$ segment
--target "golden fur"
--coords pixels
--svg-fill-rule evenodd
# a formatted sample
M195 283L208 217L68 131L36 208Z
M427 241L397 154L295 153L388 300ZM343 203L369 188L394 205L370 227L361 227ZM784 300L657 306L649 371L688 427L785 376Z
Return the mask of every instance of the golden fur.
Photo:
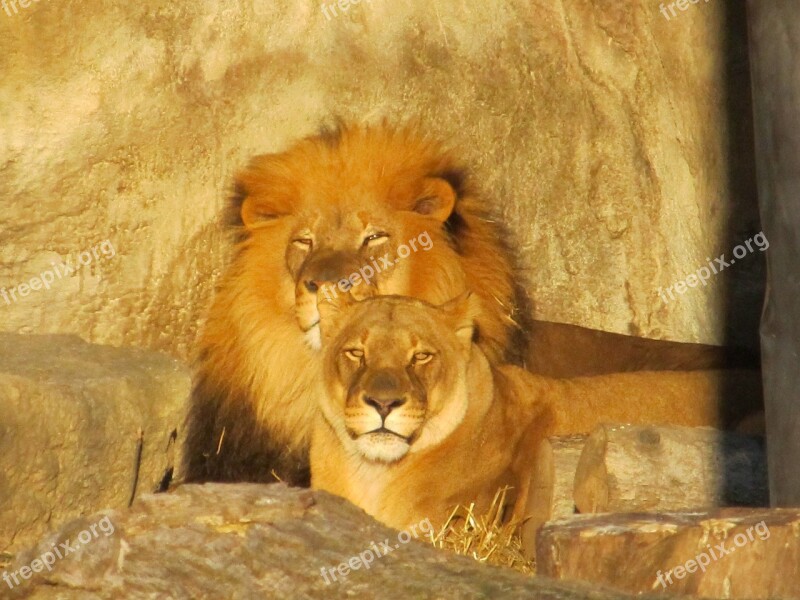
M515 284L509 257L501 241L507 238L486 215L484 202L474 193L453 156L415 128L393 129L385 125L376 127L345 127L305 139L280 154L258 156L238 177L229 221L237 239L233 261L222 279L199 344L194 388L187 424L184 470L185 481L228 480L270 481L278 477L290 483L308 483L307 454L314 406L313 389L319 382L319 320L316 291L321 284L338 282L358 298L379 294L399 294L439 304L469 289L481 300L476 319L477 342L491 363L517 362L526 350L517 342L525 338L518 324L529 313ZM567 325L539 322L528 331L534 352L527 364L538 372L563 375L630 369L707 367L724 363L720 353L708 348L615 336Z
M240 235L233 263L221 283L201 339L195 389L189 415L185 465L185 480L272 480L274 474L294 484L307 480L307 454L314 404L312 390L319 381L319 322L315 293L319 285L366 273L365 266L381 269L366 284L363 277L349 290L356 298L377 294L400 294L439 303L472 288L484 301L476 319L480 332L479 344L493 361L503 361L511 351L515 326L512 313L516 305L510 263L500 244L495 225L484 217L483 208L466 186L455 162L441 146L411 129L349 127L303 140L284 153L258 157L238 178L232 220ZM386 267L384 256L396 264ZM404 244L410 253L402 258Z
M325 388L318 397L321 409L313 433L311 451L312 486L345 497L385 524L401 530L426 518L441 525L455 505L476 503L476 515L488 509L498 487L510 485L514 496L509 518L524 518L535 450L546 436L589 432L600 422L643 424L668 423L689 426L721 426L720 401L725 383L736 385L736 393L724 397L734 405L738 396L756 403L760 394L758 374L739 372L643 372L561 380L535 375L514 366L493 367L471 337L475 314L480 314L479 299L465 295L438 308L410 298L377 297L349 306L346 298L322 302Z

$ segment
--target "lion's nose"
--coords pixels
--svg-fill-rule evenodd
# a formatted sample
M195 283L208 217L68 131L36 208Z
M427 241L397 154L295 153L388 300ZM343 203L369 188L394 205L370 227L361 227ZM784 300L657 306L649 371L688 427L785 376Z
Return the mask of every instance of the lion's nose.
M316 293L323 286L327 284L334 286L342 280L341 278L329 277L324 274L321 276L317 275L312 279L303 280L304 287L311 293Z
M309 257L308 261L303 268L302 274L300 278L308 292L316 293L322 285L327 283L336 284L351 273L356 272L358 268L357 257L341 251L320 250L319 252Z
M367 405L372 406L384 420L391 412L393 410L405 404L407 399L403 398L398 398L392 397L380 398L365 396L364 401Z

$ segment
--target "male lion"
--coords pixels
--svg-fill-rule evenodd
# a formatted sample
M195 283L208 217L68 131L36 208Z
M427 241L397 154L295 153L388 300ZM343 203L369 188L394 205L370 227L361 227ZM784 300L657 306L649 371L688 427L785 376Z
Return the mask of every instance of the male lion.
M761 393L758 374L737 371L655 372L629 373L560 380L534 375L515 366L492 366L473 338L475 319L481 312L480 299L466 294L437 308L416 299L389 296L375 297L352 305L342 298L322 302L324 387L319 396L320 411L316 419L310 450L312 486L344 497L389 526L402 530L426 518L441 526L454 506L474 503L477 515L488 509L498 488L508 485L516 495L510 517L518 520L524 516L536 447L547 436L589 432L599 422L722 426L718 404L723 381L737 381L737 396L756 403ZM736 397L728 400L740 406Z
M199 362L188 423L185 465L185 480L274 480L273 473L286 482L307 483L307 452L314 407L312 388L319 380L317 289L322 283L352 280L332 293L408 295L440 303L470 288L487 300L478 319L481 347L494 362L506 359L513 346L515 300L511 267L494 224L486 218L481 202L469 192L451 157L439 145L411 131L382 128L349 128L303 140L285 153L258 157L238 176L233 221L241 235L234 260L219 289L200 342Z
M238 177L230 222L238 238L233 261L223 278L200 341L194 391L189 415L184 470L185 481L226 480L271 481L276 476L295 485L308 482L307 453L314 402L310 391L319 379L319 320L316 292L322 283L340 283L334 294L347 292L361 298L372 294L400 294L438 304L471 289L481 300L476 326L478 343L492 364L518 361L522 329L517 325L527 314L515 289L513 270L498 227L487 217L485 203L471 190L455 159L435 142L411 129L394 129L384 126L342 128L300 141L284 153L257 157ZM529 332L535 351L528 364L541 373L562 374L645 368L699 368L719 364L719 353L706 347L666 343L657 346L665 352L647 353L654 342L539 321Z

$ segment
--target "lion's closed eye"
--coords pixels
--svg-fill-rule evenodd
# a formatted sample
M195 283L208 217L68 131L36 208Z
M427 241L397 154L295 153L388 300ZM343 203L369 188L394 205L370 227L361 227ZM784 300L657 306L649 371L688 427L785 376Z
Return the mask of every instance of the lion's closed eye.
M313 241L311 238L304 237L298 238L293 240L292 243L294 246L304 251L310 251L313 246Z
M348 348L343 350L343 354L350 360L359 363L361 363L364 358L364 351L360 349L356 348Z
M370 247L379 245L387 241L389 237L389 234L385 232L379 232L366 236L361 244L365 247Z
M434 353L430 352L424 352L415 352L410 361L412 365L423 365L428 363L434 358Z

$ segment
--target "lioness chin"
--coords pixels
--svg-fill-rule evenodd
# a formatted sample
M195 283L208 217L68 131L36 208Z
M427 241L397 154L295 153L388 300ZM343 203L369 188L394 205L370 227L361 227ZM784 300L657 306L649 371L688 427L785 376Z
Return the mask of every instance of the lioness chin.
M402 530L426 518L440 527L455 505L475 504L476 515L487 509L501 486L512 486L507 519L524 518L535 450L546 436L589 432L597 423L668 423L690 426L721 426L719 399L725 378L739 379L738 392L746 401L759 399L759 381L756 373L703 371L629 373L563 380L540 377L513 366L492 367L479 346L473 342L475 315L480 314L478 297L467 294L438 307L410 298L382 296L355 303L345 297L321 302L324 384L318 397L320 410L313 430L310 453L312 486L344 497L389 526Z

